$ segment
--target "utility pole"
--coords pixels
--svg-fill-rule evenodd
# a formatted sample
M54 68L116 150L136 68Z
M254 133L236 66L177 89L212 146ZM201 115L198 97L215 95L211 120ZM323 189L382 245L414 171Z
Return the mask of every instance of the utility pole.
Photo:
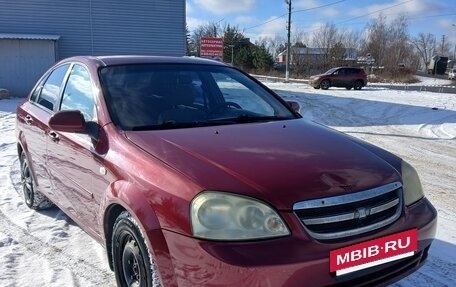
M290 40L291 20L291 13L292 5L291 0L285 0L285 2L288 6L288 14L287 33L287 48L286 67L286 82L289 82L289 73L290 65L291 51L290 46L291 48Z
M454 46L453 57L453 67L455 67L456 55L456 42ZM455 27L456 29L456 23L455 25L453 22L452 27ZM456 33L455 34L456 36Z
M442 35L442 42L441 51L441 55L444 56L444 50L445 44L444 46L445 42L445 35Z

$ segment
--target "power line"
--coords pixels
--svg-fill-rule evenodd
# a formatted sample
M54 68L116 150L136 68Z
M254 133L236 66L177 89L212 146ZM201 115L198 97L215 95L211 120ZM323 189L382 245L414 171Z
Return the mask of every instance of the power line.
M411 17L407 17L408 20L418 20L422 19L438 17L451 16L455 16L456 14L456 13L452 13L448 14L444 14L432 15L423 16ZM389 15L391 15L390 13Z
M308 11L322 8L338 4L342 2L344 2L347 0L340 0L335 2L334 2L323 5L318 6L310 8L293 11L291 12L292 14L295 13ZM244 31L258 27L269 23L275 21L288 15L289 14L288 12L269 20L259 24L244 29Z
M397 4L389 6L385 8L377 10L373 12L351 18L341 21L335 23L336 25L352 21L353 20L366 17L389 9L414 1L415 0L406 0L408 1L401 2Z
M416 0L407 0L384 8L368 13L358 16L350 18L334 23L334 25L338 25L353 21L354 20L366 17L389 9L405 4ZM308 32L317 31L318 29L319 28L307 31Z

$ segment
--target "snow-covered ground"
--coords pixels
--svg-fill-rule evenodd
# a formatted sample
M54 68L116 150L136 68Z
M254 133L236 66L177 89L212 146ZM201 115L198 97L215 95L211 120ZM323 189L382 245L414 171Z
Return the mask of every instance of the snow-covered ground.
M392 83L388 82L384 83L371 83L377 86L381 85L390 86L394 85L403 86L407 85L412 86L454 86L455 82L451 80L438 78L434 77L427 77L415 75L415 77L419 82L409 84L399 83Z
M383 89L366 88L360 91L348 91L344 89L315 90L304 84L265 83L287 100L293 100L301 103L301 112L305 118L317 121L390 150L409 161L420 173L423 185L428 197L439 211L438 231L426 265L417 272L397 283L393 286L415 287L426 286L456 286L456 181L456 95L424 92L398 91ZM110 272L103 248L87 235L64 214L56 208L40 212L31 211L24 204L20 194L19 172L14 133L15 106L20 102L16 99L0 100L0 286L115 286L114 275Z

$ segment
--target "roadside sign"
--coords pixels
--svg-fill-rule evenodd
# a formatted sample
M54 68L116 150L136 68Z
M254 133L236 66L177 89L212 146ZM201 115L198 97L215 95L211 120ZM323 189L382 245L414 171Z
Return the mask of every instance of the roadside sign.
M206 37L202 37L200 43L200 55L201 57L210 58L217 58L222 59L223 55L223 38Z

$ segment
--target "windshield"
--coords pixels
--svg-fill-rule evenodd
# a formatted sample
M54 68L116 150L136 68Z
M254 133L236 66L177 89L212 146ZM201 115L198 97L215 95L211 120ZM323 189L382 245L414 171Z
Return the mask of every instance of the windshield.
M329 75L330 74L331 74L337 70L337 68L333 68L328 70L323 74Z
M142 65L129 65L105 67L100 70L100 76L107 105L112 119L115 124L125 130L140 130L182 128L204 126L292 119L297 117L274 96L262 87L237 70L229 67L197 65L152 64Z

